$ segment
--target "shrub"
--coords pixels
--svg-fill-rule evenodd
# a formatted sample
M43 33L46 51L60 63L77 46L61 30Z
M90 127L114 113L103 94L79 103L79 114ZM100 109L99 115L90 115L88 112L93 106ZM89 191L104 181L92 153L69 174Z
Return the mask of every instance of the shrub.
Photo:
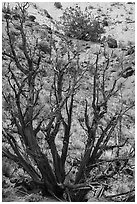
M73 9L73 7L67 8L65 10L62 17L61 18L61 23L63 24L65 33L68 37L72 37L80 40L91 41L95 42L99 41L102 33L104 33L104 30L102 24L96 19L94 17L91 12L87 7L83 12L77 4Z

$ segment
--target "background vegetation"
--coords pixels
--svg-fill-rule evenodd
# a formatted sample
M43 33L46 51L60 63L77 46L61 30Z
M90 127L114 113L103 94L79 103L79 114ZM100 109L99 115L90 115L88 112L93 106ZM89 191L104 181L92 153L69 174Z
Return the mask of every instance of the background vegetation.
M99 20L94 17L90 9L86 8L83 12L77 4L75 7L66 8L64 12L62 18L61 16L62 21L61 21L64 26L64 29L63 29L65 33L68 37L75 38L81 40L87 41L98 42L100 39L102 33L104 33L103 24L103 22L99 22Z

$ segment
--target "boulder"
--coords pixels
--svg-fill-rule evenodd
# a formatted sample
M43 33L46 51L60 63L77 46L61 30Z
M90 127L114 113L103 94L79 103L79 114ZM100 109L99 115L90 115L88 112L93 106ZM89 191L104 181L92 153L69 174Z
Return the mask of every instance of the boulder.
M13 15L14 20L16 20L20 19L20 15L16 13Z
M117 48L118 47L117 42L117 40L116 40L109 35L107 39L107 43L109 48Z
M29 17L28 17L30 21L35 22L36 17L33 15L29 15Z
M108 21L107 20L103 20L103 26L108 26Z
M50 45L49 43L45 41L41 41L40 43L39 41L39 49L45 53L46 54L51 54L51 50Z
M128 49L125 55L125 56L132 55L134 52L135 54L135 47L132 47L128 48Z
M62 9L62 4L59 2L55 2L54 5L57 9Z
M123 78L127 78L133 75L135 71L131 68L133 67L129 67L127 68L126 68L122 75Z

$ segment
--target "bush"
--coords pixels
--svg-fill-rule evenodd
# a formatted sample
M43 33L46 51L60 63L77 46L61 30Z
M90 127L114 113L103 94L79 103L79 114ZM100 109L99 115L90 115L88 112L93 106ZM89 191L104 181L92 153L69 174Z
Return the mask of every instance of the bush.
M72 8L73 7L67 8L66 8L61 19L61 23L63 24L65 33L68 37L72 37L81 40L97 42L99 41L102 33L104 33L104 30L102 24L96 19L95 19L90 10L86 8L83 12L77 4L76 7Z

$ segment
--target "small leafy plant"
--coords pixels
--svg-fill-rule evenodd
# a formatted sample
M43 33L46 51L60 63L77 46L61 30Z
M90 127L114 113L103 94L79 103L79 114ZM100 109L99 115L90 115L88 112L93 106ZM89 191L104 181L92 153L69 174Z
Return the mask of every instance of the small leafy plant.
M104 31L102 24L96 19L95 19L90 10L91 9L85 8L85 11L82 11L80 7L77 4L74 8L72 7L66 8L64 12L62 18L61 16L61 21L64 27L65 34L69 37L75 38L81 40L97 42L101 39L100 38L101 34L105 32Z

